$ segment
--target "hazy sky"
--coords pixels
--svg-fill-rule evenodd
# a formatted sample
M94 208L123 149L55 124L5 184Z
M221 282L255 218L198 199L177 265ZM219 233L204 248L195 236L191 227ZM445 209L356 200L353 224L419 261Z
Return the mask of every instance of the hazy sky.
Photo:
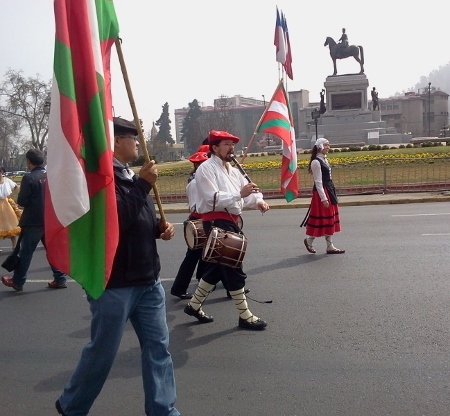
M330 36L337 41L344 26L351 44L364 46L365 70L371 88L375 86L381 99L410 89L424 76L450 62L449 33L445 18L446 10L443 2L432 0L425 3L399 0L365 2L352 0L339 2L327 0L314 1L228 0L224 1L198 0L115 0L123 52L138 113L147 129L159 118L164 103L168 102L174 124L173 109L185 107L195 98L207 105L212 105L214 99L223 94L229 96L240 95L262 99L263 94L268 101L277 85L279 76L273 41L277 5L284 13L288 23L293 59L294 80L288 82L288 90L309 90L311 101L319 101L319 94L327 77L333 70L328 48L323 46L326 37ZM22 70L26 76L40 75L44 79L52 79L54 36L53 0L2 0L0 19L0 81L7 69ZM116 53L112 54L113 64L113 101L116 115L131 119L132 114ZM359 64L351 58L338 61L338 74L359 72Z

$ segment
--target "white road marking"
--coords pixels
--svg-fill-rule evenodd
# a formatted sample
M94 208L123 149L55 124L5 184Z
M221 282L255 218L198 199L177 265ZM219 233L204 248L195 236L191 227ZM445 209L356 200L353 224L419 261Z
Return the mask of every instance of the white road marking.
M400 214L392 215L392 217L408 217L425 216L433 216L446 215L450 215L450 213L427 213L423 214Z
M449 236L450 234L450 233L430 233L426 234L422 234L422 236Z

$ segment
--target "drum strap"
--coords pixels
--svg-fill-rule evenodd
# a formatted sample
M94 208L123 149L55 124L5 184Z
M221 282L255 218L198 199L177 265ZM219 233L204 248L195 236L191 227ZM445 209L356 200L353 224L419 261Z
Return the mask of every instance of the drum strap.
M214 226L214 217L216 202L216 200L218 193L217 191L214 195L213 202L213 206L211 222L211 226Z

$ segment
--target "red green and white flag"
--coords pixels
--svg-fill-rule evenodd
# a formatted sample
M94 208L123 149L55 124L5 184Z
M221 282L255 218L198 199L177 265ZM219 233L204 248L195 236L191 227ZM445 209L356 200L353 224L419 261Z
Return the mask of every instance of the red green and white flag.
M119 28L112 0L54 0L55 26L54 74L51 95L51 108L47 149L47 183L45 213L45 236L48 260L55 267L65 272L75 280L94 298L98 298L103 292L110 276L113 261L118 242L118 223L113 170L113 136L110 61L111 48L118 36Z
M283 84L283 80L281 80L266 110L261 119L256 132L262 132L271 134L276 136L282 140L282 156L281 179L281 189L288 203L297 197L299 193L299 188L296 145L295 138L295 133L287 94Z

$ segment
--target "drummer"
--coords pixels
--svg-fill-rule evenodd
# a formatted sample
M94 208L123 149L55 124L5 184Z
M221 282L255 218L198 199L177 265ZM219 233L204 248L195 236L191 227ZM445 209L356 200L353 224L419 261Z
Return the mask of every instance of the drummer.
M230 163L234 151L234 147L239 138L225 131L213 131L209 135L208 139L211 156L208 160L202 163L196 171L195 178L198 197L196 207L198 212L203 214L203 227L207 236L212 225L219 227L224 230L239 233L238 220L244 206L251 208L258 209L263 213L269 209L269 205L264 201L263 196L256 184L248 182L237 168L233 167ZM213 321L213 317L206 314L202 309L202 305L211 291L221 278L221 276L225 276L229 292L239 312L238 327L253 330L262 330L267 326L267 322L252 314L248 307L245 292L245 282L246 276L241 267L235 268L220 264L206 262L204 273L192 298L183 311L187 314L193 316L201 323L208 323Z
M198 280L201 278L203 271L205 262L201 259L203 247L196 249L192 249L188 248L185 257L180 266L171 289L171 294L182 299L188 299L192 298L192 294L188 293L187 291L196 267L197 267L197 271L196 275ZM186 190L190 213L187 221L201 220L202 215L196 212L196 203L197 195L195 183L195 173L200 164L208 159L209 145L201 145L196 153L195 153L189 157L189 161L193 163L193 169L190 173Z

